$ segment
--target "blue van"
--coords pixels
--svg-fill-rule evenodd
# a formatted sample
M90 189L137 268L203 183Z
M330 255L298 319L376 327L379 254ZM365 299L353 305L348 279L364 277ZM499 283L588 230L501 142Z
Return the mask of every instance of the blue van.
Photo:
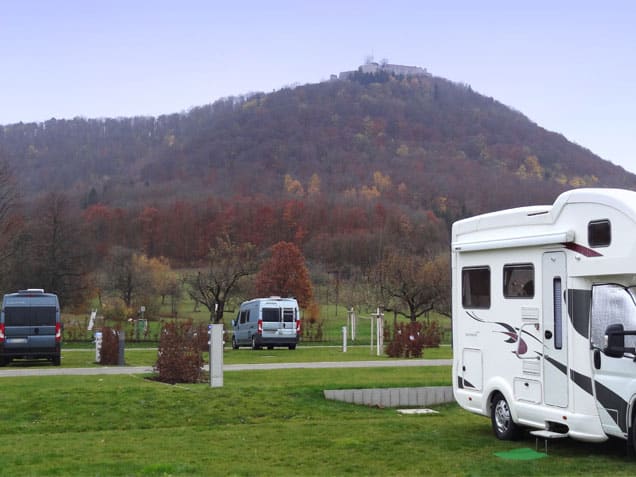
M0 317L0 365L7 365L15 358L28 359L44 358L50 360L54 365L59 366L61 362L61 352L62 330L59 301L57 295L50 293L46 293L41 289L28 289L13 293L4 295Z

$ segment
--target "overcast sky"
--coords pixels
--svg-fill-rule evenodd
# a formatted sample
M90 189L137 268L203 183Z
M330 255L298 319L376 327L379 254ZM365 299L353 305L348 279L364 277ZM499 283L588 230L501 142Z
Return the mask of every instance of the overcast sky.
M369 56L393 63L425 67L434 75L469 84L477 92L492 97L521 112L546 129L555 131L606 159L636 173L636 2L625 0L535 0L529 1L377 0L271 0L267 1L161 0L5 0L0 7L0 124L78 117L91 118L170 114L228 97L258 91L270 92L289 85L312 83L328 79L330 74L357 68Z

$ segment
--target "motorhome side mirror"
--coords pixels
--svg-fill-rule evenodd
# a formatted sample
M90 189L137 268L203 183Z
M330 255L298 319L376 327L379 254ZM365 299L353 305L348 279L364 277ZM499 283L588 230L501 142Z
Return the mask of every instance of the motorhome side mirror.
M625 342L624 337L624 328L622 324L612 324L607 327L604 336L604 348L603 350L606 355L610 357L622 357L626 351L624 346Z

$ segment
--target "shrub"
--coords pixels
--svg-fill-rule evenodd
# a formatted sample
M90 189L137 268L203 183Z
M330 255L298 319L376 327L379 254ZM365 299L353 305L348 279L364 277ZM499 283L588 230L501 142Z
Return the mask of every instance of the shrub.
M100 356L100 364L105 365L117 365L119 356L119 334L123 332L119 329L115 329L108 327L104 327L102 330L102 342Z
M182 383L195 383L202 381L203 375L202 371L203 361L201 349L201 339L196 326L190 321L179 322L171 321L164 323L160 335L157 361L154 368L158 375L157 380L171 384ZM204 335L207 344L207 326Z
M301 324L301 334L304 341L313 342L323 341L323 331L324 319L321 318L320 313L320 306L315 302L313 302L307 307L305 316Z
M393 336L388 340L385 351L389 357L421 358L423 347L438 347L441 340L438 323L433 321L424 324L419 322L397 323L394 328Z

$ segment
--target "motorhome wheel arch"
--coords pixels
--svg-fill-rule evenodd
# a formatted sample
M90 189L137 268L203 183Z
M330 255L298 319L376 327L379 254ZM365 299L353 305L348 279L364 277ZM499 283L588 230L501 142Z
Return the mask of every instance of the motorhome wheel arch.
M583 441L603 441L612 436L630 440L636 448L636 249L636 192L616 189L578 189L561 194L552 205L517 208L482 215L455 222L452 229L453 388L456 400L464 409L490 417L495 434L502 439L513 438L522 427L555 431Z

